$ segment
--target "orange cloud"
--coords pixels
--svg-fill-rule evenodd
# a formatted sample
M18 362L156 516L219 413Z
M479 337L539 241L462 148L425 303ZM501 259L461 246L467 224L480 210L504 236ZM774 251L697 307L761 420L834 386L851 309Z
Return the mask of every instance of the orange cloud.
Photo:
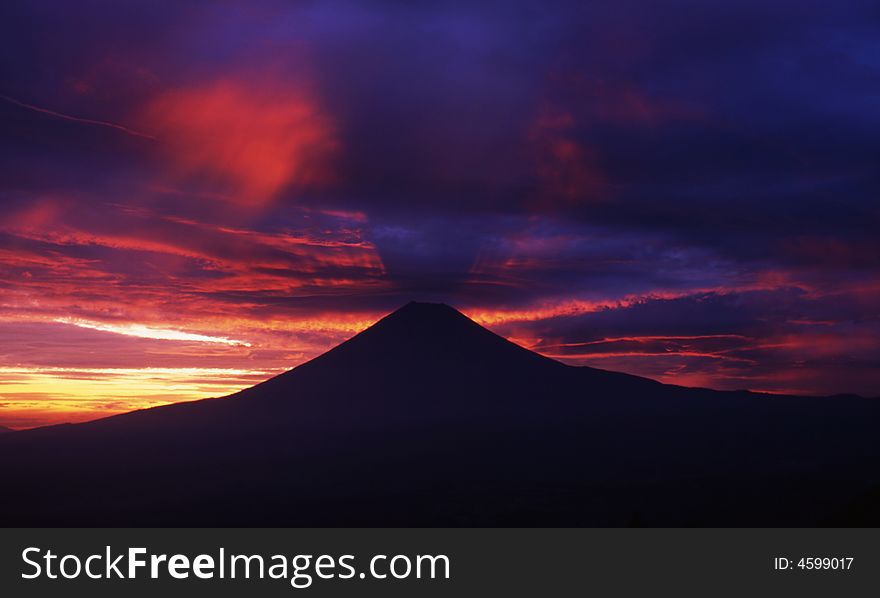
M71 368L49 367L7 367L0 365L0 410L4 424L17 429L66 422L79 422L133 410L227 394L252 385L280 372L255 369L180 367L150 368Z
M279 349L304 346L302 337L291 340L291 334L325 336L337 340L366 326L376 314L358 312L349 318L316 316L314 307L300 308L295 297L343 296L388 291L385 270L375 247L364 238L360 214L334 216L326 228L311 226L263 231L200 222L106 204L98 210L74 210L63 201L35 201L28 208L0 220L0 235L9 245L0 249L0 285L7 289L0 299L0 323L6 320L62 323L125 336L204 344L229 344L261 351L268 346ZM282 336L268 338L265 323Z
M330 161L338 146L333 122L306 86L276 85L229 79L210 84L167 91L150 102L144 114L150 130L155 131L178 178L201 183L210 191L221 191L231 196L236 203L247 205L264 205L286 186L307 187L331 181Z

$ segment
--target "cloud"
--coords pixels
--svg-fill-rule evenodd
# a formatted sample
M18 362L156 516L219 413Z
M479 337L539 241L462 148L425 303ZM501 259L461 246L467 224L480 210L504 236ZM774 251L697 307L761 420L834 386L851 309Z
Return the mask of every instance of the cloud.
M56 318L54 322L123 335L163 340L192 341L203 343L217 343L231 345L251 346L249 342L222 337L190 333L182 331L156 328L135 323L117 324L112 324L93 322L72 318Z
M537 153L536 175L540 180L539 201L569 203L602 199L609 190L606 178L598 164L595 149L587 145L572 132L577 124L569 113L545 107L530 129L529 138L534 145Z
M305 87L271 79L272 75L242 79L229 78L196 86L168 90L150 101L144 112L144 121L160 138L163 151L174 175L185 181L213 191L220 191L237 203L261 205L271 200L285 188L303 189L332 181L330 161L339 144L332 119L319 105L312 92Z
M224 395L257 383L274 372L255 370L208 368L86 368L78 369L58 368L0 367L0 387L2 391L0 406L3 422L11 427L32 427L61 421L70 422L84 421L136 409L153 407L170 403Z
M873 307L853 299L853 293L815 294L796 288L782 286L760 290L731 290L666 297L647 296L613 305L597 306L575 310L564 304L556 311L542 305L535 308L536 317L528 317L529 309L524 309L519 317L489 319L499 333L518 339L530 348L573 364L628 371L672 383L730 389L748 389L799 394L833 394L847 391L872 396L878 394L877 378L870 372L880 364L880 323Z

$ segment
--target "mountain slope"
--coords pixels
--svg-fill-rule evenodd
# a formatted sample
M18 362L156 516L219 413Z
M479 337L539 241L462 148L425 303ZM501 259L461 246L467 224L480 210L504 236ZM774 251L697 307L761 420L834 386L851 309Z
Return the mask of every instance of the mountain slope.
M635 515L649 525L766 525L819 524L832 521L879 482L880 445L875 434L879 402L860 398L783 397L681 388L622 374L567 366L507 342L446 305L411 303L329 352L282 375L231 396L140 411L79 425L59 426L5 436L0 442L0 463L12 490L0 497L0 524L22 525L624 525Z

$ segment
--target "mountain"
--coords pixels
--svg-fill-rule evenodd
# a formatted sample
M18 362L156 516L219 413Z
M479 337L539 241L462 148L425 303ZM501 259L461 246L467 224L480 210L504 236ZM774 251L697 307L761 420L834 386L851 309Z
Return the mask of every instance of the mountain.
M76 425L61 425L3 436L0 440L0 466L8 487L0 496L1 526L510 526L622 526L634 521L656 526L702 526L859 525L877 516L872 497L880 486L880 442L876 433L880 402L857 397L809 398L683 388L624 374L562 364L510 343L443 304L410 303L356 336L310 362L232 396L153 408Z
M3 426L0 426L0 435L13 432L14 431L10 429Z

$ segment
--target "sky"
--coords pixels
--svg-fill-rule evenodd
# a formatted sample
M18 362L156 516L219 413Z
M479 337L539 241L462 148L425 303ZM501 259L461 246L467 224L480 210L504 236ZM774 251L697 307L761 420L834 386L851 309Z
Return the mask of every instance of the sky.
M619 0L603 2L278 2L273 1L3 2L0 17L0 425L20 428L87 419L175 401L223 395L280 373L334 346L409 300L446 301L506 338L567 363L624 371L682 385L801 394L880 394L880 8L877 2L789 0Z

